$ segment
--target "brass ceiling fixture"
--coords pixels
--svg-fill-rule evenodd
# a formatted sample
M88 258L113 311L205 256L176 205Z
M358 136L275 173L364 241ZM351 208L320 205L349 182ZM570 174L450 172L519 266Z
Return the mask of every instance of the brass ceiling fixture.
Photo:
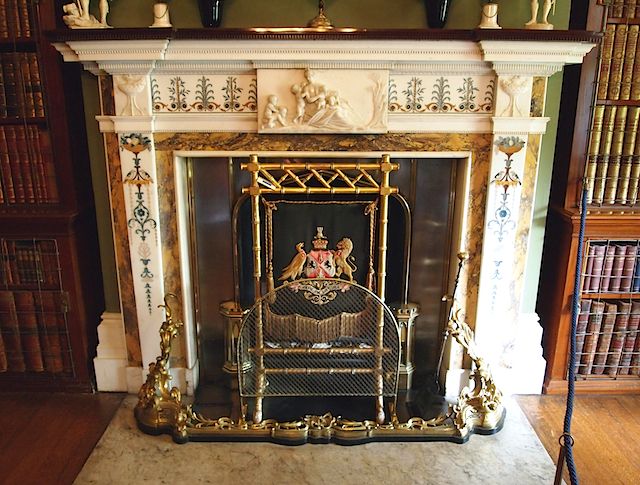
M324 12L324 1L320 0L318 4L319 11L317 16L310 20L307 25L308 27L323 31L335 29L331 22L326 16Z

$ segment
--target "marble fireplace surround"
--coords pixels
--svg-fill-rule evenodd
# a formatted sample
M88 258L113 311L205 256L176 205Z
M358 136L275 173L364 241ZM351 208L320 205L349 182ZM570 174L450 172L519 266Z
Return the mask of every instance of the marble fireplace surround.
M80 62L100 80L102 112L96 117L105 140L122 314L105 314L100 326L96 373L99 390L137 392L146 377L145 366L159 355L159 328L165 316L159 306L166 291L178 292L183 301L191 301L190 258L185 236L185 158L298 152L300 156L350 152L376 157L388 152L397 157L448 157L466 166L462 233L451 252L468 251L471 256L461 275L461 301L483 356L489 361L498 384L506 392L539 393L546 368L541 349L541 329L536 315L521 313L520 306L541 139L548 120L543 114L547 78L567 64L579 63L594 45L595 37L585 32L471 31L376 31L323 33L244 30L184 31L114 29L100 33L85 31L56 32L52 40L67 62ZM301 80L307 67L336 92L376 123L318 127L295 125L292 120L296 107L290 87ZM182 305L185 333L172 364L173 385L191 395L199 382L195 319L190 305ZM455 345L447 353L444 364L447 394L456 396L470 369ZM275 92L286 109L286 126L279 122L268 123L267 104ZM377 97L357 93L352 87L371 79L385 82ZM362 85L361 93L376 89Z

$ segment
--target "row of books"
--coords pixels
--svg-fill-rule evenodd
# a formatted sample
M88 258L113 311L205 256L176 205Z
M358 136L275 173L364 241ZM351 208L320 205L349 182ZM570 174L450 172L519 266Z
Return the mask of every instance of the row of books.
M600 100L640 100L640 79L634 75L635 66L640 66L640 51L637 47L639 34L639 25L615 24L607 24L602 43L600 70L598 78L597 97Z
M640 17L640 3L636 0L613 0L613 2L606 2L612 5L610 9L609 17L618 18L635 18ZM604 5L605 0L601 0L600 3Z
M60 260L56 241L52 239L24 240L17 239L2 239L2 266L0 266L0 285L5 288L12 289L47 289L52 290L61 288L60 275Z
M71 374L73 370L66 323L65 308L65 299L63 293L42 291L36 292L25 291L21 292L0 291L0 372L42 372Z
M54 204L59 202L59 195L49 134L46 130L42 130L36 125L10 125L0 126L0 204Z
M19 39L31 37L34 30L32 24L33 19L30 13L29 4L33 2L29 0L0 0L0 38L5 39Z
M584 266L582 291L586 293L593 292L606 292L617 293L640 292L640 252L638 248L638 241L630 242L606 242L590 241Z
M640 302L616 301L609 302L587 299L582 300L576 330L577 374L585 376L590 375L607 375L611 376L628 375L640 375L640 339L639 335L640 315Z
M45 117L45 111L41 79L37 54L29 52L6 52L0 54L0 59L2 66L0 73L0 117L8 118L21 117Z
M640 137L639 132L640 106L627 106L597 105L594 109L594 117L585 174L587 185L587 203L599 205L607 204L618 205L636 205L639 201L640 171ZM640 76L635 77L640 81Z

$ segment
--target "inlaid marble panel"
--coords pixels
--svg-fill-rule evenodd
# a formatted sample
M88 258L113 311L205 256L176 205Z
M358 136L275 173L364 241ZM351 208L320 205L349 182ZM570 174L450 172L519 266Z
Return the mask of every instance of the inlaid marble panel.
M115 239L115 253L118 272L121 306L125 329L125 333L128 363L133 367L142 365L142 359L135 298L132 267L130 256L127 217L125 206L120 159L119 143L116 134L105 133L107 158L109 162L110 194L114 233L118 235Z
M495 77L490 75L478 76L457 76L448 74L439 76L411 75L392 75L389 84L389 112L412 113L490 113L494 112Z
M257 112L257 84L255 74L210 74L204 73L199 75L191 74L155 75L151 77L152 106L154 112L213 112L224 113Z
M545 77L534 77L533 79L530 116L533 117L540 117L544 116L547 78Z

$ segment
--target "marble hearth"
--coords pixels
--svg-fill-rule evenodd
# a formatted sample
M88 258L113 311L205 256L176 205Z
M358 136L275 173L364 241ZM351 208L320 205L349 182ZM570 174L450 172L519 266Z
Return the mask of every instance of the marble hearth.
M541 138L548 120L543 114L547 77L570 63L578 63L593 46L592 39L584 34L556 32L451 33L446 41L429 32L295 33L217 30L206 38L196 31L154 32L146 35L116 31L97 34L73 32L58 36L56 46L67 62L80 62L100 79L102 112L96 117L106 142L122 315L106 315L99 328L99 348L95 363L99 389L137 392L146 375L145 366L159 355L158 329L165 316L159 306L166 291L177 292L185 304L180 311L186 327L171 369L175 385L191 395L198 384L197 316L193 310L193 260L188 235L187 159L260 156L265 157L379 157L386 153L397 159L451 159L463 169L456 183L459 223L451 238L451 254L466 250L471 256L461 275L461 301L483 356L489 361L498 385L508 392L540 393L545 365L541 349L541 330L536 315L524 314L520 308ZM301 123L294 121L300 107L295 89L317 82L327 86L325 110ZM447 394L457 394L470 370L459 349L453 345L445 354L444 371Z

